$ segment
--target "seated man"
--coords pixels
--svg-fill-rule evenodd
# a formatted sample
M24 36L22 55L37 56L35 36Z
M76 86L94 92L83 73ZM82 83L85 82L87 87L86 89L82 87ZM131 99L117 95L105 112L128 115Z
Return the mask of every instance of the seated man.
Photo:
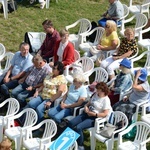
M33 65L32 62L32 57L33 57L29 52L29 46L28 44L23 42L24 43L21 43L19 47L20 51L16 52L12 60L11 61L11 65L7 72L5 73L0 77L1 83L0 82L1 87L0 91L3 96L4 96L2 100L6 99L10 97L9 89L13 89L14 88L19 84L18 81L25 73L25 70L31 66Z
M54 53L54 47L56 43L56 41L60 40L60 38L59 34L55 29L51 20L46 20L42 23L43 27L43 28L46 33L46 37L39 51L38 52L42 57L44 59L48 62L49 62L49 58L52 57L53 57Z
M22 79L20 79L21 84L19 84L16 88L12 90L12 97L16 98L19 102L21 107L24 107L26 104L26 98L33 96L36 90L36 88L40 87L42 85L43 81L47 74L51 72L51 68L50 68L49 64L46 63L39 54L38 54L34 56L32 60L34 65L27 69L26 74Z
M127 116L129 120L129 123L131 123L132 119L132 115L135 113L136 107L137 104L142 102L148 99L149 92L150 86L149 88L149 84L147 80L147 72L145 68L142 68L142 69L135 71L135 75L132 88L133 88L132 92L129 96L128 98L125 98L122 100L113 105L113 110L116 111L120 111L124 112Z
M119 0L109 0L110 6L108 10L101 16L105 17L101 19L98 21L99 26L105 27L106 21L109 20L115 20L113 21L117 22L117 20L121 18L121 16L122 18L124 14L124 10L123 6ZM119 25L119 22L118 23Z

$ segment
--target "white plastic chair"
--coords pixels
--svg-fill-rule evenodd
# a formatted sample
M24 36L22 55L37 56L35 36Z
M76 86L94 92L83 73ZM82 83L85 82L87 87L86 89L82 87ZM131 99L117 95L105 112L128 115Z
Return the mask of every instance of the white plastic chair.
M99 42L105 30L103 30L105 29L101 27L97 27L95 28L89 32L85 33L84 33L80 35L82 40L86 38L88 36L94 33L95 32L96 32L96 36L94 42L93 43L88 41L85 41L85 44L84 41L81 41L81 44L79 45L79 49L84 50L82 51L88 52L91 46L96 46Z
M4 14L4 18L7 19L8 17L8 1L6 0L0 0L0 3L2 3ZM13 5L14 11L15 9L15 7L14 0L11 0Z
M81 63L82 68L83 72L83 74L86 78L88 82L88 77L93 69L94 69L94 64L92 60L90 58L86 57L82 57L75 62L76 63ZM69 83L73 83L73 74L69 74L69 68L70 68L74 65L72 64L67 66L66 67L66 72L65 76L67 80Z
M42 150L44 149L44 145L46 144L50 145L51 142L53 137L56 135L57 131L57 127L55 122L51 119L47 119L45 120L44 120L37 125L29 128L27 130L26 135L23 141L23 147L27 148L25 149L34 150ZM44 126L44 131L42 137L40 138L37 137L33 138L32 133L34 130L38 130L40 127Z
M122 125L123 125L120 129L116 129L113 133L112 137L110 138L103 137L103 136L99 134L101 130L102 127L104 127L104 124L106 121L105 117L104 119L96 119L95 124L95 126L93 130L92 128L91 140L91 144L90 142L91 148L91 150L95 150L96 144L96 138L98 141L102 141L101 142L106 144L106 149L108 150L112 150L114 146L114 141L118 139L118 137L115 137L115 133L116 134L124 130L128 125L128 120L125 114L119 111L114 111L113 114L114 118L113 119L113 125L115 125L119 122L122 121Z
M6 50L3 44L1 42L0 45L0 62L2 60L5 54Z
M150 126L150 113L147 113L146 110L147 107L150 107L150 103L146 103L148 104L144 104L142 107L142 109L141 120L149 124Z
M149 9L150 1L148 0L143 0L141 6L140 4L138 5L133 5L133 0L130 0L129 3L129 11L134 14L141 13L147 13L149 18Z
M150 135L149 137L150 131L150 125L144 122L139 121L137 122L136 122L132 124L126 129L123 131L119 133L118 146L118 150L146 150L146 142L147 144L150 140ZM136 133L135 137L133 141L127 140L129 141L123 141L123 135L124 135L130 131L130 130L134 128L135 126L136 128Z
M45 39L46 35L44 32L29 32L27 33L32 47L33 53L36 53L40 48L42 44Z
M145 14L138 13L136 14L135 14L130 18L126 20L123 20L121 26L120 34L123 36L124 36L125 26L125 24L130 22L135 19L136 20L134 28L135 32L135 37L138 37L139 36L139 32L142 31L143 27L147 24L148 20Z
M34 126L37 121L38 116L37 115L36 111L30 108L26 108L28 109L25 109L16 115L9 117L7 123L7 129L5 131L5 135L9 138L15 141L15 148L16 150L20 150L22 143L22 139L26 134L26 130L31 127ZM20 126L16 126L16 128L13 124L12 126L12 122L14 122L14 120L19 118L22 117L23 117L24 115L25 119L24 123L22 127Z
M70 30L68 29L73 28L77 26L78 24L79 28L78 33L76 34L70 34L69 36L69 40L75 45L75 49L78 50L78 47L82 40L83 41L86 39L81 40L83 39L80 39L79 35L81 35L81 34L89 32L91 29L91 22L87 19L83 18L78 20L72 24L65 27L66 30Z
M138 56L132 59L131 58L131 62L132 66L131 64L132 68L131 71L134 75L134 70L137 70L141 68L142 67L146 68L147 70L148 75L150 75L150 47L149 45L148 49L149 50L142 53ZM135 65L135 61L136 62L142 59L143 57L146 58L144 65L144 66L139 67L135 67L134 63Z
M11 61L14 55L14 53L10 52L6 52L3 57L4 61L6 61L5 64L4 68L2 68L1 60L0 63L0 75L1 75L6 72L7 72L11 65Z
M127 5L123 4L122 3L124 10L124 15L118 20L116 21L121 21L121 24L124 19L125 21L125 19L129 14L129 9ZM120 27L121 25L120 23L119 26L117 22L117 27Z
M7 104L8 104L8 109L7 107L6 115L4 116L0 116L0 142L2 142L3 136L3 130L5 127L7 122L7 118L8 118L15 115L19 110L20 108L19 102L14 98L9 98L4 101L5 102L0 103L0 109Z
M149 45L150 47L150 39L144 39L142 38L142 34L150 31L150 27L149 27L145 29L141 31L140 31L138 39L138 46L139 44L142 48L145 47L143 48L148 48Z
M46 0L46 9L48 9L50 4L50 0ZM58 3L58 0L56 0L56 3Z

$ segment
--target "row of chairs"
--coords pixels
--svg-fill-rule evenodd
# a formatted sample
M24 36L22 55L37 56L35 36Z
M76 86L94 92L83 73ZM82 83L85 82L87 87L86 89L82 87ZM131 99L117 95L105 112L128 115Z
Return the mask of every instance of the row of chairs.
M9 98L0 104L0 109L8 104L8 109L7 107L6 115L2 116L0 116L0 143L3 139L3 131L5 136L15 141L15 148L16 150L20 150L22 146L26 148L31 150L35 149L40 150L47 150L52 143L52 138L56 135L57 131L57 126L55 122L51 119L46 119L38 124L36 125L35 125L37 121L38 117L36 111L30 108L25 109L20 112L19 111L20 107L19 103L16 99L12 98ZM44 130L43 134L41 138L35 137L34 139L33 135L33 133L36 129L37 130L42 127L43 126L44 126ZM25 118L24 123L21 127L20 125L15 126L15 121L25 114ZM73 150L73 149L77 150L77 144L76 142L68 149Z
M17 100L13 98L10 98L1 103L0 106L1 109L4 105L8 104L6 115L0 117L0 138L2 141L3 135L3 129L5 129L4 135L15 141L15 149L20 150L21 146L22 146L28 149L36 149L40 150L45 149L45 150L50 146L52 142L52 138L54 137L57 132L57 127L54 121L50 119L47 119L36 125L35 124L37 120L37 115L35 111L33 109L29 108L25 109L22 111L18 113L19 109L19 104ZM112 137L110 138L106 138L100 135L100 129L105 126L104 125L107 120L106 119L106 118L101 119L99 118L96 119L94 128L87 129L90 131L91 147L92 150L95 150L96 143L96 139L106 144L107 149L109 150L113 149L114 143L114 141L118 140L118 149L122 150L127 149L128 149L130 145L130 149L136 149L136 148L140 150L146 149L146 143L149 142L150 125L146 123L137 121L133 124L127 128L128 124L128 120L125 114L121 112L117 111L116 110L113 114L113 123L115 126L118 122L122 121L122 127L114 131ZM122 138L124 134L129 132L131 128L135 127L136 126L137 127L136 134L134 141L130 141L123 143ZM45 127L43 135L41 138L33 138L33 134L32 136L33 131L38 130L38 129L45 124ZM26 115L24 124L22 127L18 126L14 127L14 121L20 117L25 114ZM149 114L145 114L144 112L147 106L150 106L150 104L145 104L142 108L142 117L140 118L145 118L147 123L150 116ZM70 148L77 150L77 143L75 143L76 144ZM118 133L120 133L118 137L114 136Z

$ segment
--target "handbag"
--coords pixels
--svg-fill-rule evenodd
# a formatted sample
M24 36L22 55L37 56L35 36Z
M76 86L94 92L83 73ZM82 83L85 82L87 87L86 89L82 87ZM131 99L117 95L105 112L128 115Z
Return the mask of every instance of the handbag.
M100 51L96 49L96 47L95 46L91 46L90 49L90 53L93 55L95 55L99 53Z
M111 138L113 133L117 128L118 127L109 123L108 122L100 132L100 136L101 135L107 138Z

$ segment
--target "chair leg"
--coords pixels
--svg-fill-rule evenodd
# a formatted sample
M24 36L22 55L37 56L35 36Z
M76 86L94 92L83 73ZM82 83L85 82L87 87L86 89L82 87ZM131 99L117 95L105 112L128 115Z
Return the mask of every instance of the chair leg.
M21 142L21 137L17 137L16 139L15 137L15 148L16 150L20 150L21 149L21 145L22 141Z
M112 140L108 140L105 142L107 149L108 150L112 150L113 149L113 145Z
M48 9L49 8L50 0L46 0L46 9Z
M2 142L3 138L3 125L0 125L0 144Z
M4 14L4 18L7 19L8 17L8 4L7 0L5 0L2 2Z

